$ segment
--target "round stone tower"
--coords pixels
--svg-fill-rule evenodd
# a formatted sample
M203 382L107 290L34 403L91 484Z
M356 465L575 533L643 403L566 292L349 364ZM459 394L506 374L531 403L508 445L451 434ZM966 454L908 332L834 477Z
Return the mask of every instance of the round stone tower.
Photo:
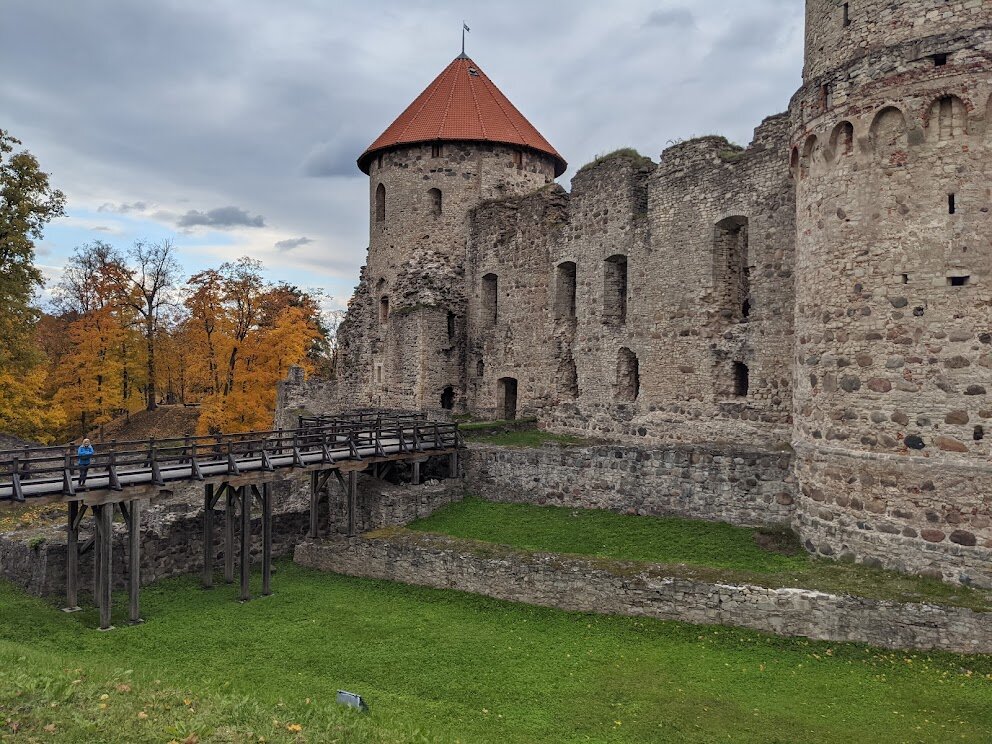
M992 586L992 270L992 5L979 0L807 0L804 84L791 103L794 131L790 161L797 188L795 444L801 490L797 519L808 550L909 571L938 574L949 580Z
M462 408L464 399L466 342L464 265L470 211L482 201L527 193L551 182L566 169L565 161L467 55L459 55L359 157L357 166L370 177L370 236L367 262L341 331L338 371L344 403L350 395L356 404L429 410Z

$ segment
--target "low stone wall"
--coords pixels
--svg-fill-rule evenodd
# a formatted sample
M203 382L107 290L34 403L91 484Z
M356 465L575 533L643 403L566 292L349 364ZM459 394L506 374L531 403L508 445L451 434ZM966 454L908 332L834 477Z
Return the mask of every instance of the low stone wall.
M443 589L454 589L507 600L574 611L639 616L701 624L731 625L788 636L803 636L818 640L862 642L888 648L937 649L962 653L992 653L992 615L961 608L891 602L798 589L773 589L744 585L722 585L668 575L662 566L518 552L438 535L402 531L398 534L301 542L295 552L295 561L301 565L351 576L388 580Z
M791 523L794 516L795 483L791 452L743 450L738 447L680 446L657 448L618 445L578 447L547 444L539 448L517 449L472 444L464 461L468 491L492 501L518 502L610 510L630 514L695 518L747 526Z
M199 572L203 566L202 486L183 484L142 511L141 583L146 585L164 578ZM54 526L0 535L0 576L36 596L59 596L65 593L67 558L66 527ZM433 481L417 487L394 485L361 475L356 502L356 528L361 531L404 525L463 497L461 481ZM291 555L296 545L306 537L309 527L309 476L306 472L273 484L273 556ZM347 526L346 496L333 478L329 483L330 500L320 503L320 534L345 534ZM115 524L112 577L116 589L125 589L128 575L126 530L123 524ZM215 570L222 570L224 559L223 526L224 499L218 502L214 520L214 546ZM93 590L94 553L91 549L79 558L80 588L84 596ZM260 512L252 520L251 556L256 566L260 565L262 544ZM235 519L235 566L240 560L240 518ZM87 516L81 525L80 544L92 535L91 520Z

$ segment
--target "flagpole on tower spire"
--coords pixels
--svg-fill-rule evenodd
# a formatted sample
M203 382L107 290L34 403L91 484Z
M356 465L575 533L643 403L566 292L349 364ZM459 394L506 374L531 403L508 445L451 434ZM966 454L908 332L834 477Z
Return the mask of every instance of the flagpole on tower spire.
M470 31L470 29L467 25L463 19L462 35L462 39L461 56L464 57L466 56L465 51L465 33Z

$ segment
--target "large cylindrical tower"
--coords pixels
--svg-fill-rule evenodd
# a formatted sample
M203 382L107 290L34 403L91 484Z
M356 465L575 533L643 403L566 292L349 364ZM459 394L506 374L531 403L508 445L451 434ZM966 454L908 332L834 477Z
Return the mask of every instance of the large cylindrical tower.
M350 398L354 404L431 410L459 408L464 397L466 292L464 267L470 211L483 201L527 193L551 182L566 169L565 161L468 56L463 54L456 58L358 158L359 169L369 175L370 213L369 253L363 276L338 335L341 342L338 369L342 398Z
M795 126L790 160L797 187L795 444L800 484L799 527L810 551L992 587L992 215L992 3L974 0L807 0L805 84L790 104Z

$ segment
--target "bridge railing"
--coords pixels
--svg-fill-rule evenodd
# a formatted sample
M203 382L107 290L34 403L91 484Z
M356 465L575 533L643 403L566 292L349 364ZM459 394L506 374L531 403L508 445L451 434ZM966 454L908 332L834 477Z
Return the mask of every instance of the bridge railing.
M459 447L463 444L456 424L428 422L424 420L397 420L381 417L375 421L336 420L294 429L250 432L236 434L99 443L87 467L87 479L105 479L100 487L119 490L129 483L147 483L162 485L171 480L201 479L206 475L222 473L237 475L243 470L268 470L319 463L331 466L337 461ZM33 496L75 493L82 467L74 447L55 446L0 450L0 500L22 501Z

